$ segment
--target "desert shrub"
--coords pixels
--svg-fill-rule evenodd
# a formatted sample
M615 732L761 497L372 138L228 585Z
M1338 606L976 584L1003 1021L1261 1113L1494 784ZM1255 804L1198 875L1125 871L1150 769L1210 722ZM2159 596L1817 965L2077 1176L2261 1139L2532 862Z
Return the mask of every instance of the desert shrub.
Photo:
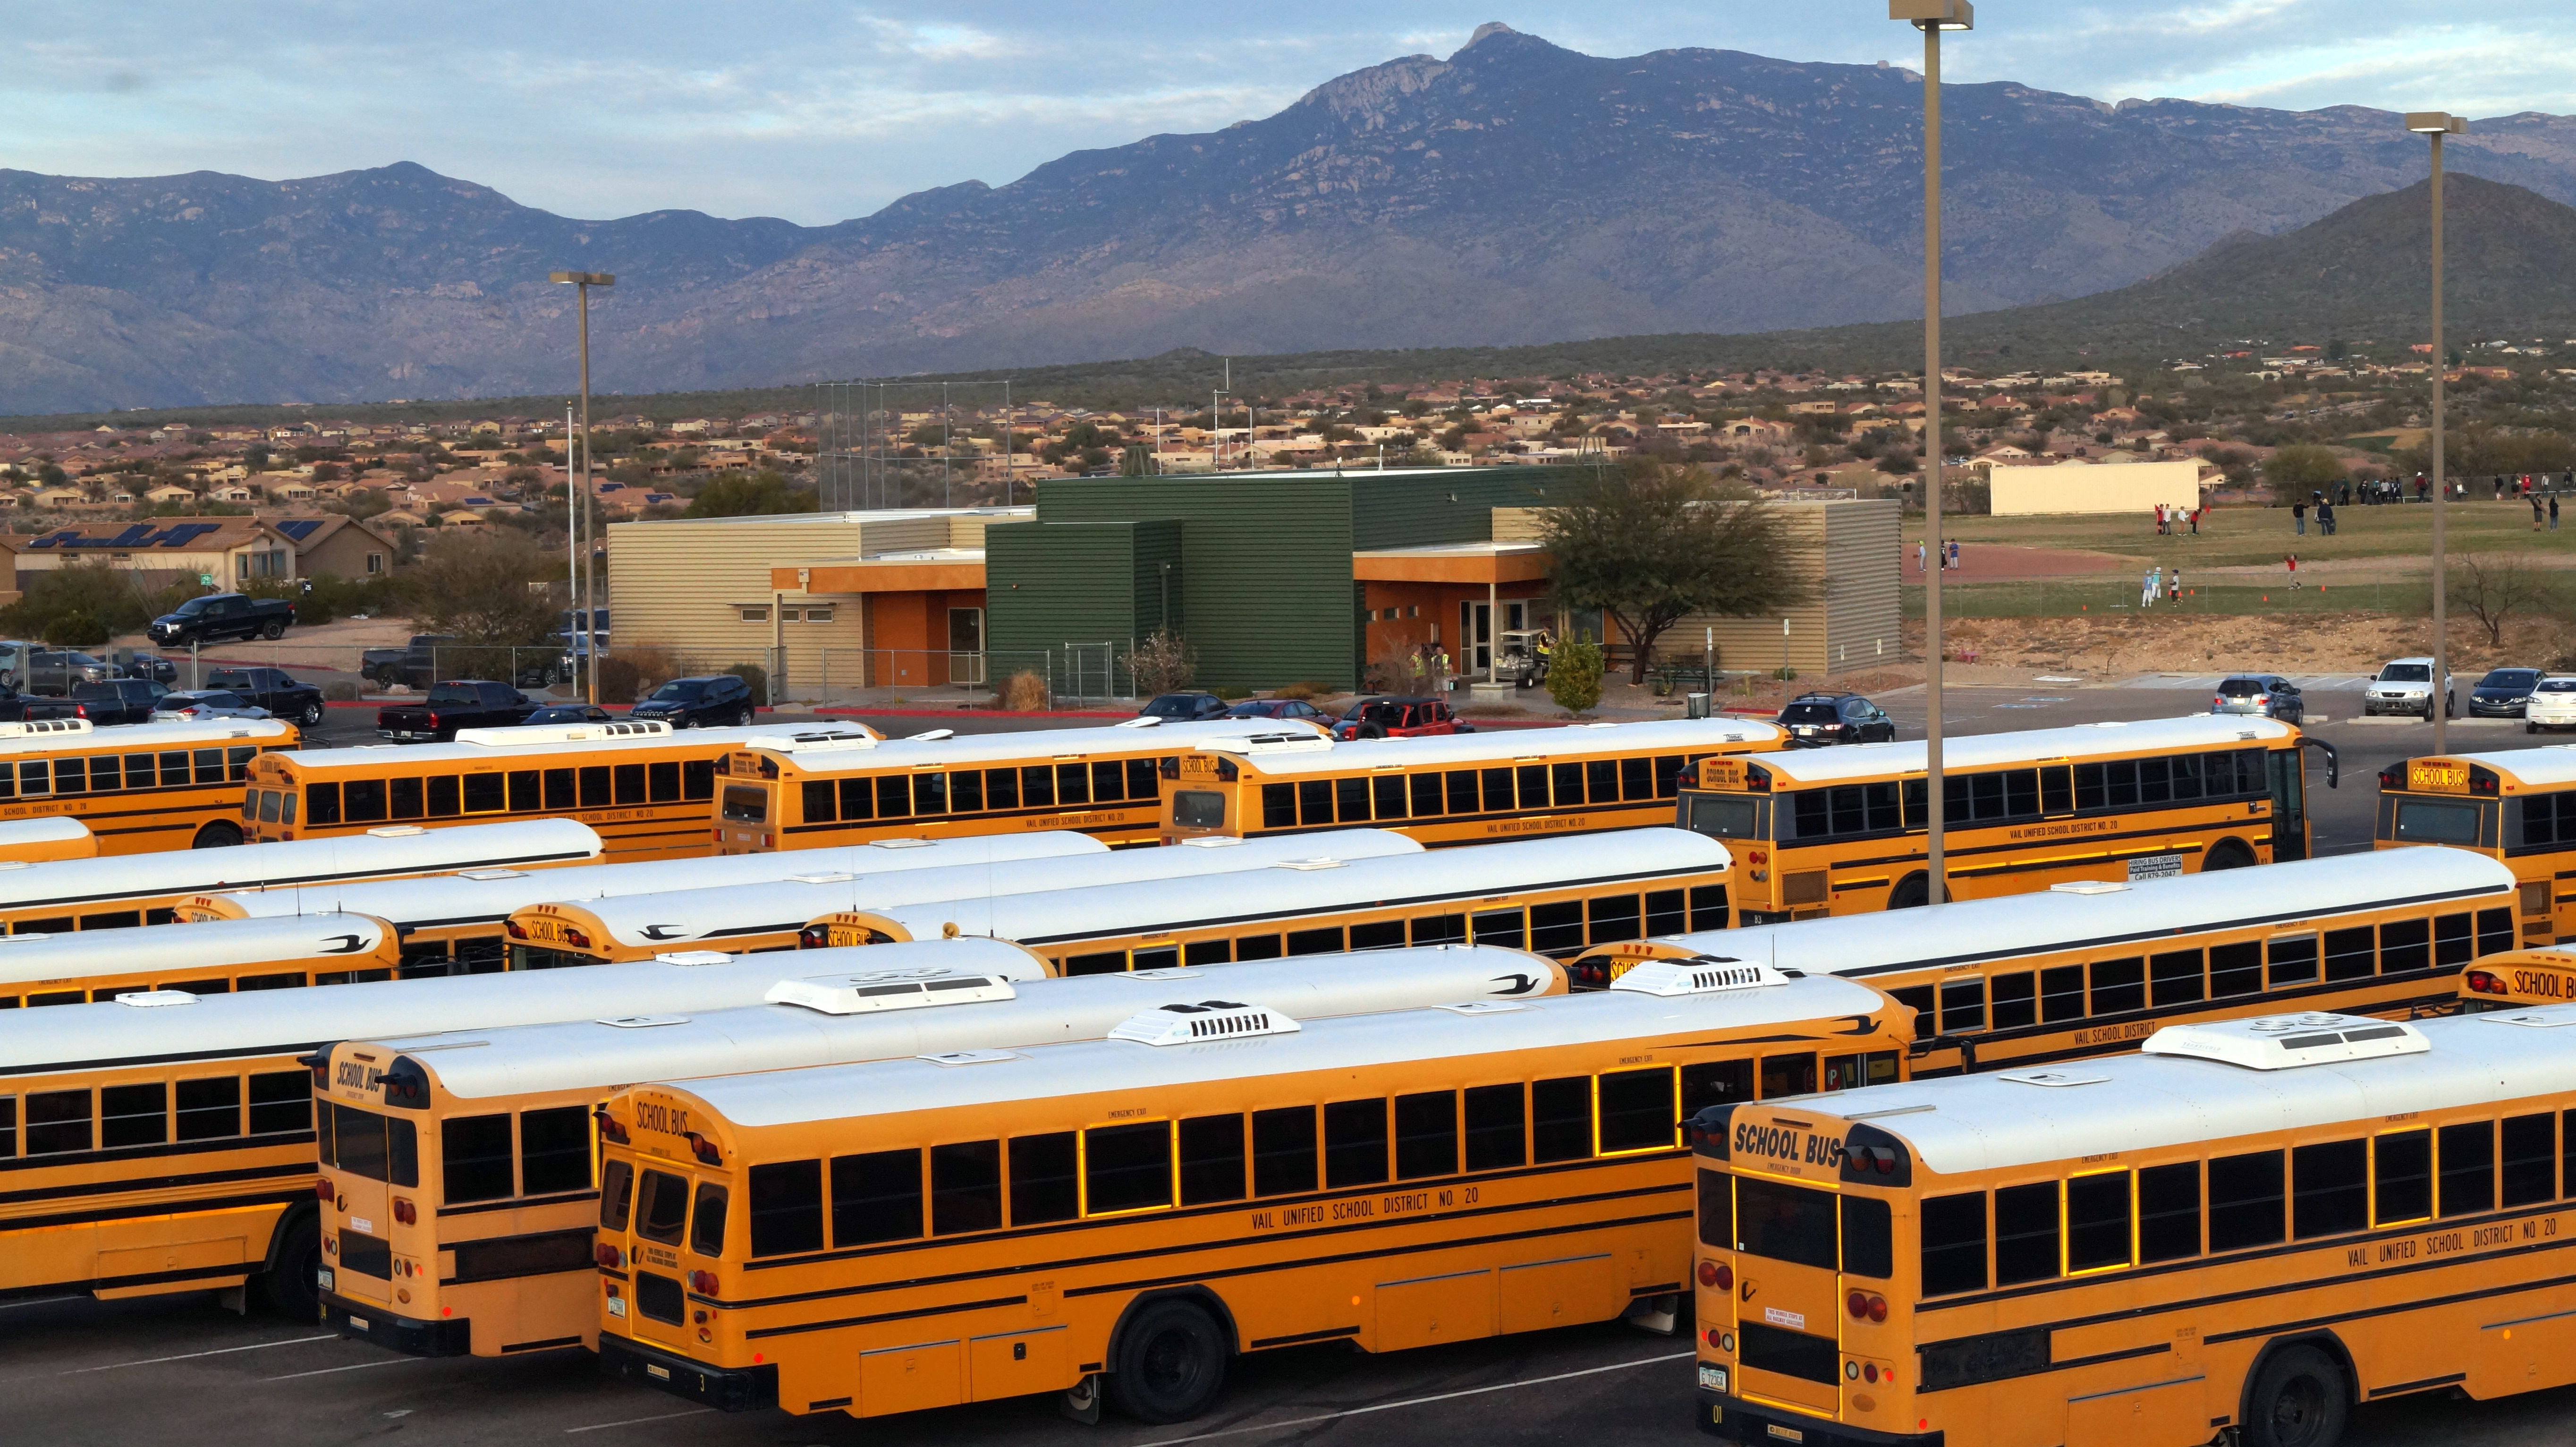
M1600 703L1605 665L1603 651L1586 630L1569 641L1557 645L1552 653L1545 685L1551 698L1563 708L1578 714L1587 712Z
M323 690L326 701L344 702L355 701L360 697L360 691L356 682L345 680L338 680L325 684Z
M77 609L56 616L47 629L44 641L61 648L83 649L103 646L109 642L112 633L107 625L87 612Z
M1135 647L1129 655L1129 668L1136 695L1150 697L1186 689L1195 676L1196 655L1185 639L1167 629L1158 629Z
M1340 691L1332 686L1310 680L1300 680L1274 690L1274 697L1286 699L1312 700L1336 696Z
M640 698L644 689L642 671L631 657L622 654L601 657L598 662L598 699L604 705L614 706L630 704Z
M768 674L763 666L755 664L738 664L723 670L728 674L743 679L750 689L753 703L766 706L771 702Z
M1038 711L1047 708L1050 702L1047 682L1043 676L1034 671L1025 670L1012 674L1001 693L1001 707L1013 711Z

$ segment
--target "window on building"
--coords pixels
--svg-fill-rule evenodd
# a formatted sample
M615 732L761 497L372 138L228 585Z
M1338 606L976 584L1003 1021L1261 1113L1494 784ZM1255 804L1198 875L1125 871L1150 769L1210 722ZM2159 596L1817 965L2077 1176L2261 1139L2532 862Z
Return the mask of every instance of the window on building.
M764 623L769 621L769 608L765 605L747 605L738 607L739 620L746 623Z

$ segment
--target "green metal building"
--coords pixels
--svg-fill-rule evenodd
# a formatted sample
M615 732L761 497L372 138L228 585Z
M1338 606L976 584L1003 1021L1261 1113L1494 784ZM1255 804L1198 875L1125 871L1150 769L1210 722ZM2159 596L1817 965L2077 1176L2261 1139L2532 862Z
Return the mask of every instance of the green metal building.
M986 529L986 645L995 655L1057 654L1066 678L1084 657L1096 671L1105 651L1123 660L1136 642L1169 625L1197 651L1199 686L1260 687L1307 679L1343 690L1359 687L1366 646L1364 593L1353 572L1353 554L1372 549L1491 542L1494 508L1535 506L1587 476L1588 468L1502 467L1048 479L1036 488L1036 520L995 524Z

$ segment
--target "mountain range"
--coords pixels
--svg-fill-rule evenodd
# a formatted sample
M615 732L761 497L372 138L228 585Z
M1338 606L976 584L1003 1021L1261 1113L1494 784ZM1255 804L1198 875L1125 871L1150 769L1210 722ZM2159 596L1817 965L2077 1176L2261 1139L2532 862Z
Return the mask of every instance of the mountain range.
M570 296L543 279L555 267L616 272L616 289L594 295L594 381L601 391L671 391L1147 356L1181 346L1244 355L1325 348L1490 347L1667 332L1755 332L1920 316L1920 77L1901 68L1808 64L1700 48L1604 59L1491 24L1451 57L1410 56L1330 80L1272 117L1061 157L1000 188L972 181L909 196L868 217L819 227L670 210L603 222L560 217L410 163L282 183L211 173L140 179L67 178L0 170L0 414L271 400L541 394L572 382ZM2089 297L2150 279L2199 288L2271 284L2227 255L2422 177L2426 147L2390 113L2351 106L2296 113L2161 99L2115 104L1997 82L1944 88L1947 310L1955 314ZM2576 118L2529 114L2479 121L2451 145L2452 164L2551 202L2576 202ZM2403 289L2370 300L2397 317L2412 303Z

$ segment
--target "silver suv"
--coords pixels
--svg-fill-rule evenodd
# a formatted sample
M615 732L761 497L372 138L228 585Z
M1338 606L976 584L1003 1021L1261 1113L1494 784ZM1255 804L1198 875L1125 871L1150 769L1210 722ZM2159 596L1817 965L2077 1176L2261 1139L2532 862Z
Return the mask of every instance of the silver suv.
M2393 660L2383 666L2364 694L2363 709L2366 717L2386 714L2419 715L2430 722L2433 713L2430 699L2435 662L2426 656ZM2447 677L2443 681L2445 717L2456 716L2456 693Z
M2262 715L2295 725L2304 723L2304 699L2296 685L2289 679L2276 675L2253 675L2237 674L2222 680L2213 696L2212 713Z

